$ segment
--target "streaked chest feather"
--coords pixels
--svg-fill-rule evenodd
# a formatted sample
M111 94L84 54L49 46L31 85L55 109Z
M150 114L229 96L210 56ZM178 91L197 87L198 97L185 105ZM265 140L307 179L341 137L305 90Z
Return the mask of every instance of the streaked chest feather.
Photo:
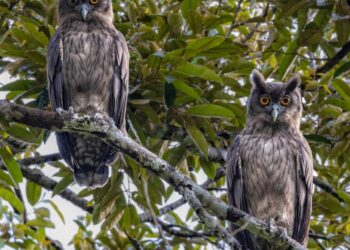
M247 199L253 209L252 213L261 218L278 217L284 218L293 213L295 192L296 164L297 147L294 141L281 136L268 138L254 135L249 135L242 138L240 150L240 157L242 164L242 171L244 182L245 191L247 192Z
M67 91L71 95L70 99L71 105L77 112L102 112L108 109L107 101L112 93L112 87L114 75L115 59L113 43L113 38L103 31L86 32L80 31L71 31L64 35L61 42L62 64L62 68L65 87Z
M65 82L71 85L73 85L80 90L88 88L100 83L100 81L104 82L108 80L112 77L114 71L112 62L114 61L113 41L111 37L101 32L90 32L92 33L80 32L71 32L62 38L63 67L63 71L65 78Z

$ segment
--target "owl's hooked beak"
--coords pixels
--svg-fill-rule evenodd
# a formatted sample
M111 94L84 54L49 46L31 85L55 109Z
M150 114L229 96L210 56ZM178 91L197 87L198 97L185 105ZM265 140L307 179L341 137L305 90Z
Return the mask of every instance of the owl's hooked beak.
M80 5L80 13L82 16L84 21L85 21L88 13L89 13L90 9L89 5L85 3L84 3Z
M271 116L272 114L273 122L275 123L280 111L280 106L276 104L275 103L272 107L272 111Z

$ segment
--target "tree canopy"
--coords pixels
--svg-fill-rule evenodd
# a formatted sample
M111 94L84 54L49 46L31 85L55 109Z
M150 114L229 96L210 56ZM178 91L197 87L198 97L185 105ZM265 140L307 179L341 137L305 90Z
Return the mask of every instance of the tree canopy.
M313 151L315 184L309 249L350 249L350 145L349 134L350 108L349 64L350 2L345 0L290 1L284 0L256 1L158 0L132 0L128 1L113 1L116 27L126 37L130 52L130 82L127 119L128 136L173 166L177 172L189 178L223 201L227 202L225 179L222 174L227 150L233 138L245 125L246 100L250 90L249 75L254 68L258 69L271 81L285 81L295 73L301 73L304 111L301 128ZM142 160L126 155L112 166L112 175L106 187L93 190L85 189L76 194L70 188L73 183L72 174L58 154L40 156L37 150L51 134L50 130L8 121L5 116L0 118L0 154L2 161L0 172L0 247L5 245L17 249L60 249L59 239L50 239L45 230L55 226L47 209L43 207L45 193L61 196L81 208L82 219L76 221L80 229L72 237L75 249L125 249L133 247L137 249L162 249L166 246L176 249L209 249L213 246L224 249L224 242L203 221L191 207L184 217L173 211L187 202L184 198L174 201L171 197L177 191L156 173L140 167ZM15 81L1 85L0 89L11 102L38 109L51 110L48 101L45 58L48 42L57 27L56 0L0 0L0 72L6 72L15 77ZM96 236L91 235L90 226L101 222L100 233ZM62 211L59 204L50 204L63 220L66 211ZM46 174L48 168L55 168L55 178ZM221 220L222 227L228 227L228 222ZM24 203L24 195L30 204Z

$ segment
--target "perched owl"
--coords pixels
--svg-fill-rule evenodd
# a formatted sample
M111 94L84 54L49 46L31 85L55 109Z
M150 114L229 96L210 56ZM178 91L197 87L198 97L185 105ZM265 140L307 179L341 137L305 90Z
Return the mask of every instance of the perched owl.
M287 234L303 245L307 244L312 201L312 188L313 164L311 151L308 144L299 129L302 109L301 91L299 87L301 77L295 76L286 83L266 83L263 77L258 71L254 70L251 75L252 88L248 103L246 128L234 139L233 144L229 152L226 164L229 203L234 206L264 221L285 229ZM236 235L244 249L254 250L259 249L272 249L267 242L245 231L241 231Z
M125 117L128 91L129 65L129 54L126 42L122 34L116 30L113 24L113 12L111 0L58 0L59 28L50 41L47 53L47 66L48 86L51 105L54 110L60 109L67 110L72 108L76 112L91 115L100 114L104 117L111 117L118 128L125 130ZM57 133L57 142L59 150L63 158L74 172L75 180L79 185L93 187L104 185L108 179L109 171L108 165L114 161L117 155L116 151L98 138L70 133Z

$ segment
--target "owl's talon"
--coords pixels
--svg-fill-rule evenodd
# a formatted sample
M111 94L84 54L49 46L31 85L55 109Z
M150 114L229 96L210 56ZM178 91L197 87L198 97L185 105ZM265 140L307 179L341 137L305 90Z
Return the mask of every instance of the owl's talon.
M99 113L96 113L94 116L94 121L97 122L101 122L101 121L109 123L110 125L114 125L114 121L110 116Z
M276 228L277 226L275 220L273 218L269 218L268 222L269 230L271 231L272 228Z
M68 112L73 115L74 114L75 114L74 108L71 106L68 108Z
M60 115L62 115L64 111L61 107L57 108L56 107L56 112Z

